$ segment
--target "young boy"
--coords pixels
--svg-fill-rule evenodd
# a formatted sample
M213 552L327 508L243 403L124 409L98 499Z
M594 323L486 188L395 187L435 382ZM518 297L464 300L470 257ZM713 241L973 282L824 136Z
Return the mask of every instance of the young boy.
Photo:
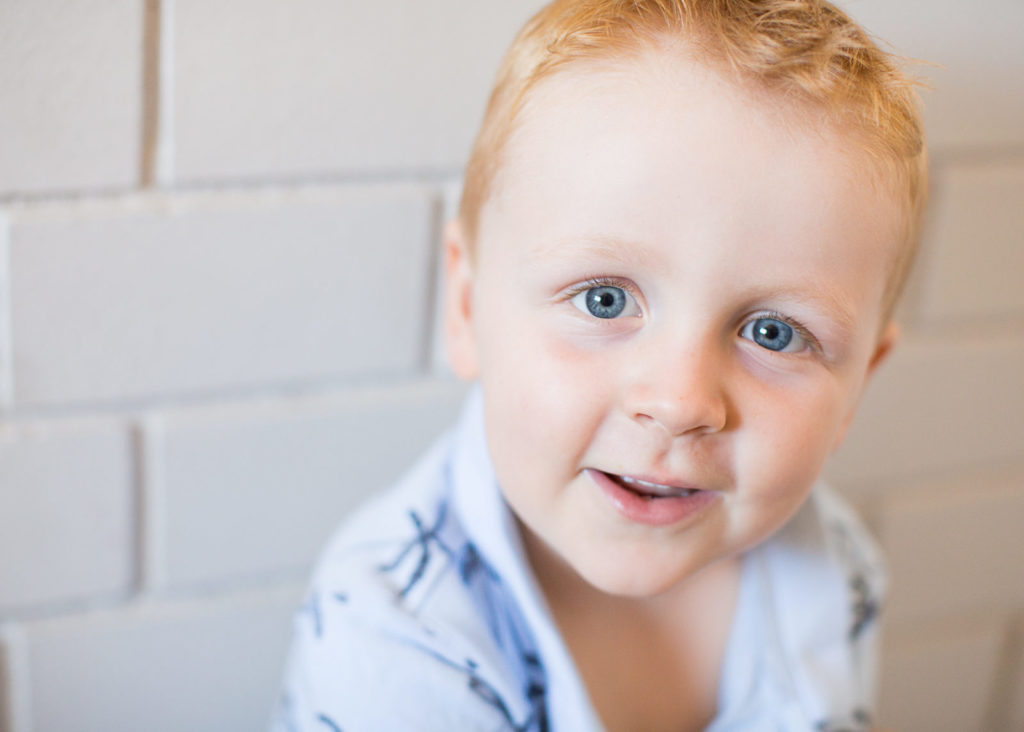
M446 321L451 361L459 376L478 381L458 426L429 452L399 486L349 519L325 553L297 621L278 728L356 732L371 730L714 730L832 731L870 729L880 575L878 557L863 530L835 495L815 483L827 455L840 443L871 373L893 345L892 309L912 257L925 185L924 146L910 87L888 58L841 12L819 0L557 0L526 25L504 62L467 171L460 216L446 231Z

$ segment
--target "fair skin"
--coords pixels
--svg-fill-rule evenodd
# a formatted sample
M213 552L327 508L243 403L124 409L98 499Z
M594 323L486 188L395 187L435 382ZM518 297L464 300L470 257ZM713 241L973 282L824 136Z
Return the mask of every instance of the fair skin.
M505 497L519 521L530 562L603 722L609 730L702 729L714 715L718 678L735 602L740 554L772 535L799 508L852 417L868 377L896 337L894 327L880 328L883 290L901 230L902 213L848 133L799 125L794 114L674 51L659 51L615 65L575 66L539 83L509 144L492 195L481 210L478 239L472 256L457 223L446 234L446 326L452 363L461 377L481 380L489 451Z

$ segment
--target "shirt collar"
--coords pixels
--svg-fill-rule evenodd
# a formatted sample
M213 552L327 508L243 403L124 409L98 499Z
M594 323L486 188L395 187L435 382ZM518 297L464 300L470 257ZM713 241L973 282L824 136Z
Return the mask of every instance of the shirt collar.
M469 539L508 586L533 634L546 672L548 687L548 711L552 729L602 729L585 688L568 651L558 632L540 588L529 567L519 531L513 516L500 491L487 447L484 426L483 403L480 387L471 390L455 435L455 445L452 459L453 507Z

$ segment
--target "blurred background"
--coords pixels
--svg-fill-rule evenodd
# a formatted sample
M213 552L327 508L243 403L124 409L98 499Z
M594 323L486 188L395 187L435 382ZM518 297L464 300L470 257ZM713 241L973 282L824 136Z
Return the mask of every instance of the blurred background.
M457 202L461 170L500 55L538 0L0 0L0 732L67 730L250 730L263 728L275 698L294 608L317 550L354 501L389 484L455 413L463 390L444 368L435 327L439 226ZM889 554L893 584L886 625L881 723L900 732L1024 731L1024 35L1024 4L1018 0L847 0L841 5L902 53L939 64L920 68L935 175L923 255L900 312L906 339L874 383L847 442L827 474L862 510Z

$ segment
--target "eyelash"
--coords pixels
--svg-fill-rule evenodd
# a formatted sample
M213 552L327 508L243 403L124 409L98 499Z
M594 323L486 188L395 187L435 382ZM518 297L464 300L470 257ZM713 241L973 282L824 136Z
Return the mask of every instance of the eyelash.
M813 351L817 353L823 352L820 343L810 330L800 321L777 311L772 310L759 312L745 319L740 327L740 332L750 322L765 318L777 320L789 326L801 336ZM608 286L621 288L631 295L639 304L640 300L635 285L630 281L622 278L602 276L594 276L586 279L570 288L563 296L566 301L585 291L598 287Z
M591 277L571 287L563 296L567 302L577 295L588 290L599 287L616 287L625 291L635 299L639 303L640 301L639 294L634 284L628 280L614 277L598 276Z

